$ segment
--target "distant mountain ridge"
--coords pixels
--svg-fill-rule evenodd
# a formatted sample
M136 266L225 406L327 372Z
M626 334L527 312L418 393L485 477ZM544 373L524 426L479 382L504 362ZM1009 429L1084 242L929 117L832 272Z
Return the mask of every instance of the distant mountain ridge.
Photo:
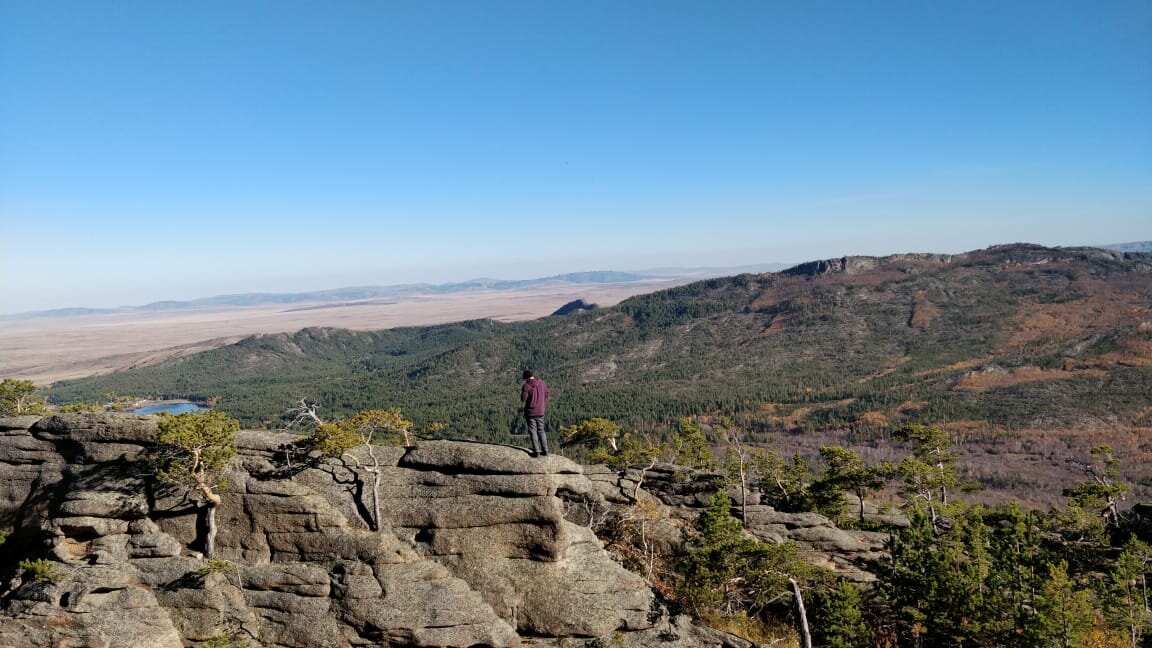
M1100 247L1111 250L1123 252L1152 253L1152 241L1142 241L1138 242L1133 242L1105 245Z
M712 276L752 271L765 272L787 267L782 262L725 268L702 267L698 268L662 268L637 272L605 271L586 271L561 274L532 279L517 280L482 278L439 284L423 283L397 284L381 286L359 286L294 293L264 292L219 295L191 300L163 300L142 305L116 308L66 308L35 311L0 316L0 320L36 317L66 317L126 312L157 312L213 308L250 307L269 305L294 305L306 303L323 303L360 302L424 294L445 294L472 291L506 291L527 289L557 283L584 284L616 284L682 277Z

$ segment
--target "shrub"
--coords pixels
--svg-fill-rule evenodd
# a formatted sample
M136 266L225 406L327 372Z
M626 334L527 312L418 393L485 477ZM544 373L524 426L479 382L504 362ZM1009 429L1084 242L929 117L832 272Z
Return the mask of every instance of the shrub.
M53 583L57 582L61 579L61 575L57 570L53 562L43 558L34 560L26 559L20 561L19 566L25 574L30 576L39 582L49 582Z
M194 572L197 577L204 578L213 573L220 573L226 575L236 574L237 570L236 566L227 560L219 559L211 559L203 567Z

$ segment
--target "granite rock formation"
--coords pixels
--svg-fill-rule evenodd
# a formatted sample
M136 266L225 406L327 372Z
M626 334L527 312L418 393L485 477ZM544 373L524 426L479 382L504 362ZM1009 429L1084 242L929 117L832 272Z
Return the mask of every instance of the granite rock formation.
M864 585L876 581L874 573L886 555L885 548L890 533L842 529L826 516L812 512L787 513L760 503L759 492L747 492L747 532L763 541L780 543L789 542L796 544L800 555L806 562L829 569L845 579ZM658 462L646 470L631 469L619 474L602 467L585 466L585 474L593 483L604 502L617 505L625 505L637 499L649 498L663 509L652 530L654 541L660 544L662 552L673 552L682 542L689 529L717 489L726 488L732 502L741 502L741 495L735 486L727 485L721 475ZM867 500L864 505L866 521L891 528L907 526L909 521L902 513L881 509ZM848 494L845 501L851 511L858 510L859 500Z
M211 562L199 554L203 509L183 491L162 487L147 461L156 432L155 419L143 415L71 414L0 419L0 528L13 531L4 544L0 588L0 646L121 647L178 648L226 638L244 645L286 647L417 646L587 646L609 637L620 646L749 646L746 642L665 613L643 580L615 563L590 529L565 518L572 501L602 500L603 484L588 478L583 467L559 456L534 459L517 447L450 441L422 441L409 448L374 448L380 463L380 520L365 505L366 476L353 462L315 459L290 462L295 435L242 430L218 520L217 551ZM21 558L42 560L46 574L16 567Z

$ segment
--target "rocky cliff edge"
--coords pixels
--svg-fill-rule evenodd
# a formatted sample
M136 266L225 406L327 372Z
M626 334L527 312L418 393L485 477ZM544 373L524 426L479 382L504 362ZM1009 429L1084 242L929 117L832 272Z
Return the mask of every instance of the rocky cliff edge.
M603 486L588 479L580 465L560 457L533 458L517 447L450 441L422 441L409 448L375 448L380 461L380 521L369 507L371 482L340 461L290 463L284 450L297 436L242 430L218 518L217 559L209 562L197 552L204 509L185 492L161 486L146 459L156 434L155 419L143 415L72 415L0 419L0 529L13 531L2 547L0 647L183 647L226 638L238 644L281 647L597 645L604 636L621 646L747 646L746 642L664 615L643 580L614 562L591 530L564 519L565 500L596 497ZM15 565L22 558L45 558L54 578L38 579Z

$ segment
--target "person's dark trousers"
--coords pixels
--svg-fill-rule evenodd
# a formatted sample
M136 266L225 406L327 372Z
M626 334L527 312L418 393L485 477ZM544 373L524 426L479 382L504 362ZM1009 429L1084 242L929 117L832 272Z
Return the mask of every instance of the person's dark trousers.
M530 437L534 453L538 455L548 455L548 446L543 417L526 417L528 435Z

